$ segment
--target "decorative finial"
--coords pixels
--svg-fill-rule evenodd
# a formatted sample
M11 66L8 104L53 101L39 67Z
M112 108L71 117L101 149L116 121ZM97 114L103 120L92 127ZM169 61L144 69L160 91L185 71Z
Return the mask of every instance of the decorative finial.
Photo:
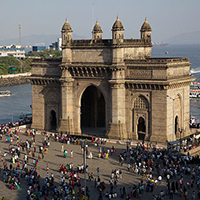
M145 17L145 22L147 22L147 17Z
M66 16L66 23L68 23L68 18Z
M98 20L96 20L96 24L98 24Z
M117 20L119 20L119 15L117 15Z

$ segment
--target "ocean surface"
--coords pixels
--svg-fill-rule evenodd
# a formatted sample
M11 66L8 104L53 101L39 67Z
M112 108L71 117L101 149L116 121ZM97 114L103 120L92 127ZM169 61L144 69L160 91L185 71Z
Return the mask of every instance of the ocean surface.
M6 97L0 98L0 124L18 120L21 113L28 114L26 113L31 113L31 85L29 84L23 84L25 85L20 85L4 87L0 87L0 90L9 90L13 93L10 97ZM152 49L152 57L186 57L190 59L191 64L191 68L195 71L200 72L200 45L170 45L168 46L154 46ZM200 101L191 101L190 106L190 113L197 118L200 119ZM200 73L196 73L192 75L192 76L196 78L196 80L200 82ZM169 52L166 55L165 52Z
M171 45L167 46L154 46L152 49L152 57L185 57L189 58L191 65L190 69L193 69L195 73L191 75L195 78L196 78L196 81L200 82L200 45ZM200 122L200 101L190 101L190 114L196 117L199 122ZM168 52L168 54L165 54L165 52Z

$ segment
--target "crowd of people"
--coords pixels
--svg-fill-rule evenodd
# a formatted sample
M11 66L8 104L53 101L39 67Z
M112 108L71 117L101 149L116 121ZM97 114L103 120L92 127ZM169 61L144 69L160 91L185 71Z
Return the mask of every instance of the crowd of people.
M8 145L8 151L3 153L0 164L1 175L7 187L11 190L18 190L22 189L21 182L25 182L27 193L26 200L31 200L44 198L46 200L50 198L55 199L65 199L72 198L82 200L90 199L91 193L90 188L85 186L79 175L86 171L88 177L88 181L93 182L98 194L98 199L113 199L118 197L127 199L140 198L145 195L150 194L155 200L168 199L172 199L177 197L185 199L200 199L200 160L199 156L183 155L177 152L176 154L172 153L166 148L159 148L154 144L141 142L134 146L128 141L125 148L120 151L113 146L109 147L105 147L106 140L92 137L88 139L87 146L80 137L69 136L69 134L59 133L50 134L46 132L42 132L43 140L36 144L36 130L30 129L25 131L26 139L22 140L20 137L20 131L16 126L13 130L8 125L1 128L1 133L4 140ZM106 159L118 157L119 165L117 169L112 169L110 177L108 182L102 179L99 166L95 174L89 170L89 166L80 165L74 166L73 162L65 164L61 164L58 169L60 176L60 181L55 183L54 173L50 173L49 164L46 165L46 176L41 178L38 168L38 165L42 159L43 161L50 147L52 142L61 142L61 153L66 159L66 163L68 157L74 159L74 154L73 150L65 149L63 144L72 144L81 146L81 154L85 149L87 158L94 158L93 152L88 148L91 146L98 151L97 159ZM118 183L123 179L122 174L125 169L129 175L138 178L138 181L131 185L131 189ZM8 162L4 159L9 156L12 159ZM162 187L161 191L156 189ZM189 140L188 145L192 142ZM154 191L158 191L156 195ZM194 141L197 142L196 138Z

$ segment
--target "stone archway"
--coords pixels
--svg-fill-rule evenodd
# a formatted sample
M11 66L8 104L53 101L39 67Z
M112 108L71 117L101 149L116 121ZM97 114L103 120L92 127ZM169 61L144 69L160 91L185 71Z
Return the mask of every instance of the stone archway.
M51 130L56 130L57 126L57 121L56 112L53 110L51 110L50 117L50 126Z
M132 119L133 138L133 139L140 140L149 140L151 135L150 136L149 117L149 105L148 100L142 95L140 95L136 97L133 102Z
M140 117L138 120L138 128L137 126L138 134L137 132L138 136L138 140L143 140L144 142L146 133L146 128L145 121L143 117Z
M81 123L81 128L82 132L87 133L94 134L96 135L100 132L105 132L106 113L105 110L105 100L103 95L101 91L96 87L92 85L86 88L82 95L81 102L81 117L80 115Z
M178 116L176 116L174 120L175 120L174 127L175 131L175 135L177 138L178 134L178 130L179 126L178 121Z

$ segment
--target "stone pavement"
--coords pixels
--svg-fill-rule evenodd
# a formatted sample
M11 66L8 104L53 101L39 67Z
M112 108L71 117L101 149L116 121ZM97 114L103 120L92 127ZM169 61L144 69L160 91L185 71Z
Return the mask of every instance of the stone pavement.
M122 169L122 178L118 182L117 187L113 190L119 193L119 189L125 186L126 188L126 192L130 193L133 184L137 184L141 181L142 177L131 172L127 171L127 162L122 166L119 165L118 159L118 155L122 150L127 148L125 144L115 143L115 141L110 141L100 147L110 148L114 145L117 150L117 154L111 156L107 159L98 158L98 154L99 148L93 144L88 142L89 150L93 153L94 159L87 159L88 172L92 172L95 174L95 178L97 178L97 167L101 168L100 169L100 175L101 181L104 181L106 185L107 191L109 191L109 182L111 175L111 169ZM78 166L83 164L83 157L80 145L68 144L64 144L64 149L68 150L68 156L72 149L74 153L72 158L70 157L64 158L61 149L62 143L56 142L51 138L50 143L51 143L48 151L43 160L39 161L38 168L39 173L43 179L46 177L46 167L48 163L49 169L49 174L52 173L54 174L56 184L60 184L60 175L58 171L60 164L74 163L74 168ZM27 187L24 180L21 180L21 190L12 191L6 187L4 182L2 180L2 171L0 174L0 197L4 196L13 200L19 200L26 199L26 193ZM91 200L98 200L99 193L94 186L94 182L92 180L91 182L87 180L87 186L89 187L91 194ZM155 189L153 193L144 193L140 199L142 200L148 198L149 199L153 199L153 194L158 194L160 190L164 190L165 181L163 181L161 185ZM0 143L0 147L1 155L8 151L8 145L10 144L5 141L5 136L3 136L3 140ZM36 145L40 145L45 136L38 134L40 135L36 135ZM20 138L24 140L27 139L31 140L31 136L27 136L23 133L20 133ZM11 155L7 155L4 159L8 162L10 162ZM83 181L84 175L80 174L82 186L85 182ZM32 165L32 159L29 159L29 166ZM38 148L37 147L36 157L38 152ZM23 153L20 157L23 158ZM163 198L168 200L168 197ZM117 197L116 200L121 198ZM176 199L179 199L178 195ZM41 180L42 185L43 185Z

